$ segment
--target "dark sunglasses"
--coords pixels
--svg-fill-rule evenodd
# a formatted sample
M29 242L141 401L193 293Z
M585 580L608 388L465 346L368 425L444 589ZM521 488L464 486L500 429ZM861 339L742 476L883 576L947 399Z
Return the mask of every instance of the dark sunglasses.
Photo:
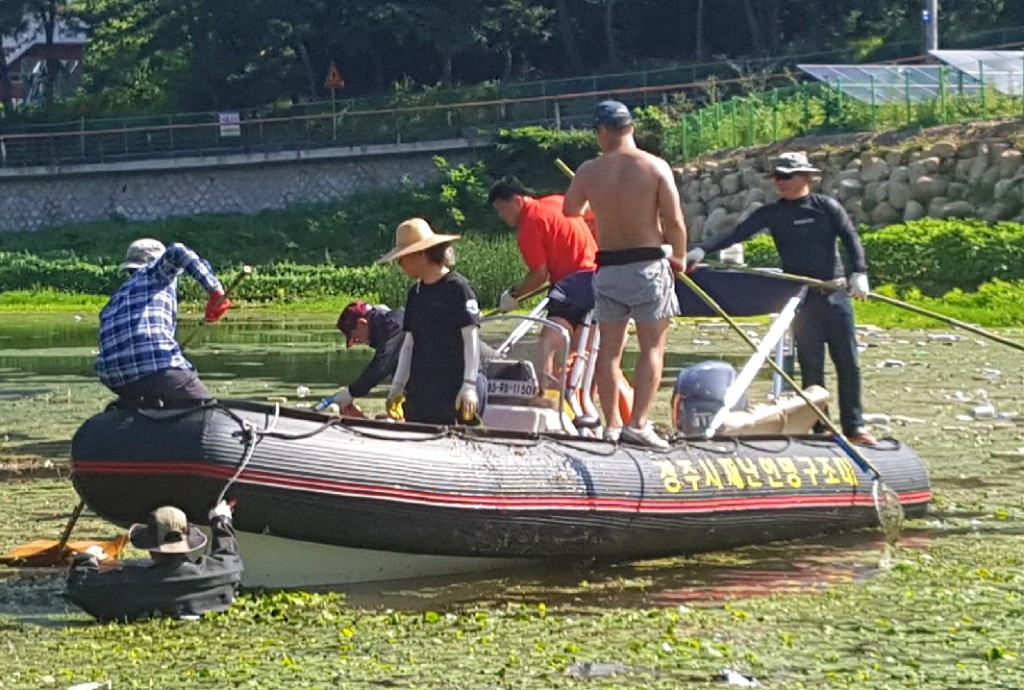
M777 171L773 173L773 179L783 181L792 179L797 173L793 173L781 172Z

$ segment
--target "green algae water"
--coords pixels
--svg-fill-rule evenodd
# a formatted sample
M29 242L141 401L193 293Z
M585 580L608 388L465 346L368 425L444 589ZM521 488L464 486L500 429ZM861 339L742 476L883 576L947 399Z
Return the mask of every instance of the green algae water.
M421 687L426 688L729 687L751 677L767 688L1024 688L1024 497L1024 376L1019 352L954 331L863 330L865 410L876 422L875 432L894 435L917 449L929 466L936 498L929 516L909 523L897 551L888 554L877 530L832 538L637 563L526 570L468 578L358 585L341 592L247 592L228 613L195 623L153 621L131 625L97 625L63 601L59 579L48 574L5 571L0 576L0 688L66 687L91 681L125 687ZM34 538L57 538L76 499L66 474L69 439L79 425L112 399L92 374L96 328L95 313L42 315L7 314L0 326L0 551ZM188 354L216 395L309 404L355 375L372 354L366 349L346 350L330 315L264 314L207 327ZM667 422L669 389L678 369L700 360L724 357L736 365L748 354L739 338L714 322L676 323L670 333L670 357L654 417ZM118 530L87 516L75 530L78 537L110 537ZM768 382L760 378L750 396L764 395ZM372 396L364 406L375 413L383 400Z

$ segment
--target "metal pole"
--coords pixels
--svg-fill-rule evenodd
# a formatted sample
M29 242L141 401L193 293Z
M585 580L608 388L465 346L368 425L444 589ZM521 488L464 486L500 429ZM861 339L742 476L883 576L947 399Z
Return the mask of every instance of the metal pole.
M870 75L870 82L871 93L870 106L870 127L873 131L876 126L876 81L874 75Z
M983 119L988 119L988 114L984 68L984 63L980 60L978 61L981 102L982 115Z
M932 50L938 50L939 46L938 36L939 30L938 7L938 0L923 0L922 18L923 34L923 52L927 53Z
M911 80L910 73L908 70L905 74L905 97L906 103L907 125L909 126L912 122L912 112L911 89Z
M945 65L939 67L939 88L940 110L940 120L944 125L947 121L947 104L946 69Z

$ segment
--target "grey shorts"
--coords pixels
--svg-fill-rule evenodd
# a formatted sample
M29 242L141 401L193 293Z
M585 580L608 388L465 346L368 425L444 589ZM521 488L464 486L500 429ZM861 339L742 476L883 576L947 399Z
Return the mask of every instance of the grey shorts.
M666 258L619 265L600 266L593 282L595 297L595 319L599 322L617 322L633 318L637 323L649 322L673 317L680 314L679 304L674 287L674 276Z

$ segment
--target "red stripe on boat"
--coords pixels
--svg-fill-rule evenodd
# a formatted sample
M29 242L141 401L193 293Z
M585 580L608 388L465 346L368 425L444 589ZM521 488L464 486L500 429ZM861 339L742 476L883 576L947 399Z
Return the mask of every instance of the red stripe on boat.
M649 498L642 499L580 496L506 496L438 493L411 489L358 484L326 479L306 478L246 469L236 481L253 485L303 490L359 498L367 498L444 507L533 510L593 510L610 512L665 513L692 513L813 507L874 506L870 493L836 493L832 494L737 497L686 500ZM187 463L136 463L77 461L73 463L73 472L78 474L179 475L227 479L235 473L234 468ZM932 496L930 489L898 494L903 505L929 502Z

